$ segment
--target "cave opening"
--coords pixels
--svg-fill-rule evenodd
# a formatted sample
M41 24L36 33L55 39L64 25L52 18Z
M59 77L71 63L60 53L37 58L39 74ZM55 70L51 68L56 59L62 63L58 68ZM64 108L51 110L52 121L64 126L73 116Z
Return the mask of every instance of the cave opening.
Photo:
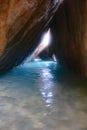
M57 60L55 54L52 53L50 56L50 47L52 43L53 45L52 40L52 35L50 29L50 28L44 33L43 34L41 37L41 38L40 42L39 42L37 47L33 50L32 54L28 56L24 62L25 64L27 62L28 63L32 61L44 61L42 60L46 61L49 60L47 61L52 61L57 62Z

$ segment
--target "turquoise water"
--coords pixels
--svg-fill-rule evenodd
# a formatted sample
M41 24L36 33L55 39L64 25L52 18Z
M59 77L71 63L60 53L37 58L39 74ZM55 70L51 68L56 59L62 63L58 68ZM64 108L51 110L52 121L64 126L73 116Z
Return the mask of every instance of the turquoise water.
M74 73L70 72L59 65L52 61L41 61L37 62L33 62L27 63L16 68L0 76L0 130L87 130L87 83L86 79L82 79L82 78L75 75Z

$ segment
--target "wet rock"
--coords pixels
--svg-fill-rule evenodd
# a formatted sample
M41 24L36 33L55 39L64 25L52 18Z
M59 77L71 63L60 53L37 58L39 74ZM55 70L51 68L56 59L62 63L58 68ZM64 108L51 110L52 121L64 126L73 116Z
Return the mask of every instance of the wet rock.
M87 77L87 0L65 0L61 5L58 10L53 20L53 23L51 29L54 39L53 43L54 48L54 52L55 52L60 62L66 66L67 66L76 72L77 72L82 75Z
M50 1L44 0L0 0L0 51L1 55L0 60L0 72L8 69L21 63L29 53L31 50L33 45L35 45L36 46L42 33L46 29L49 27L49 23L58 7L58 6L62 0L48 0Z

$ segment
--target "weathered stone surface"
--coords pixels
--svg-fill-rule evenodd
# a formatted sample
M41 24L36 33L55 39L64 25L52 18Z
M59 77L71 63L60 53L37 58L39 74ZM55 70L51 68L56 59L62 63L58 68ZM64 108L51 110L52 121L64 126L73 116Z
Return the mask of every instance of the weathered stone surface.
M57 55L60 62L65 65L77 72L87 77L87 0L65 0L61 5L58 10L53 20L52 29L52 33L54 37L55 42L54 46L54 50L56 54Z
M0 71L6 70L12 67L13 66L20 64L28 54L33 44L36 44L41 34L47 26L48 24L55 12L58 7L59 3L63 0L0 0L0 51L1 55L0 60Z

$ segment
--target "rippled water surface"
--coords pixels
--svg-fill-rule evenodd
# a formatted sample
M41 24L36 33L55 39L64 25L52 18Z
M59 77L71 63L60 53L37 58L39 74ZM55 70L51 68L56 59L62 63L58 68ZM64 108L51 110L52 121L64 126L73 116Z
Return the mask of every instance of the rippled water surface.
M87 130L87 81L75 75L62 67L51 61L45 61L47 62L42 61L44 62L35 62L27 63L16 68L3 75L0 75L0 130Z

